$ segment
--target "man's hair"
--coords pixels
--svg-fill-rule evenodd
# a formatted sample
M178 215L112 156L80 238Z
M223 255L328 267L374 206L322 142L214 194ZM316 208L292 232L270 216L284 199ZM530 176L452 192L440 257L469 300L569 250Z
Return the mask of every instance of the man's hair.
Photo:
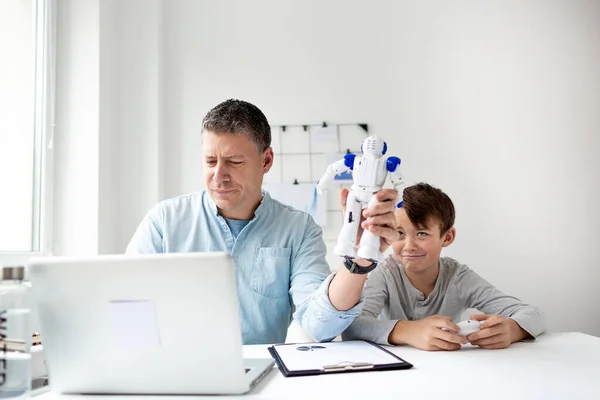
M256 146L259 153L261 153L271 145L271 129L267 119L260 109L254 105L245 101L234 99L229 99L219 104L208 112L203 120L202 127L202 133L208 131L217 134L227 133L234 134L248 134Z
M445 233L453 227L455 219L455 209L452 201L443 191L428 184L422 182L415 185L405 188L403 192L403 201L402 208L404 208L409 219L416 227L425 227L430 217L434 218L439 222L441 235Z

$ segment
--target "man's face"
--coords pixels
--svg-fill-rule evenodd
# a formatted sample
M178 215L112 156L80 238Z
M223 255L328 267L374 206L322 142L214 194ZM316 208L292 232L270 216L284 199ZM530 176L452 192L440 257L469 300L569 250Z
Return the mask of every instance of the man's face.
M207 189L224 217L235 219L251 219L255 210L262 198L261 192L263 176L271 168L273 161L273 152L271 147L259 154L256 146L248 134L237 134L204 132L203 139L205 177Z
M426 226L415 227L409 219L404 209L400 208L396 213L396 219L400 236L392 245L395 258L404 266L405 270L413 272L422 272L437 267L442 248L448 246L454 240L455 232L454 227L441 236L440 231L440 225L438 221L430 217Z

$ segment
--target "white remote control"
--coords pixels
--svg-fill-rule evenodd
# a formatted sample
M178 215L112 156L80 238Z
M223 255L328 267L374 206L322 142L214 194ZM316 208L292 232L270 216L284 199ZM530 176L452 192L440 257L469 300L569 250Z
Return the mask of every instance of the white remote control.
M465 337L472 333L478 332L480 329L481 322L480 321L470 320L465 320L467 321L463 321L456 324L460 329L460 331L458 332L450 331L457 334L460 336L465 336ZM448 329L444 328L442 330L449 331Z

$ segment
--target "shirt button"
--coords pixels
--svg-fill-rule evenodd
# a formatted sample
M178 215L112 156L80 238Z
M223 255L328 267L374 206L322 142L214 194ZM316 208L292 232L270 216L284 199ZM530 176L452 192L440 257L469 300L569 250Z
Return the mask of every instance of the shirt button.
M420 314L416 314L414 317L414 319L420 319L421 318Z

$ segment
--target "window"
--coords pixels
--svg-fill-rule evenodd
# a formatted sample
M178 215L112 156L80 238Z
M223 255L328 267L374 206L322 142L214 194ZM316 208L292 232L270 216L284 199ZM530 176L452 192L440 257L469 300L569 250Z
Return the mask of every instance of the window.
M50 243L49 231L50 187L48 170L51 164L51 145L52 85L53 66L51 25L52 17L51 0L1 0L0 5L0 52L2 59L0 68L0 264L23 262L32 255L45 253Z

